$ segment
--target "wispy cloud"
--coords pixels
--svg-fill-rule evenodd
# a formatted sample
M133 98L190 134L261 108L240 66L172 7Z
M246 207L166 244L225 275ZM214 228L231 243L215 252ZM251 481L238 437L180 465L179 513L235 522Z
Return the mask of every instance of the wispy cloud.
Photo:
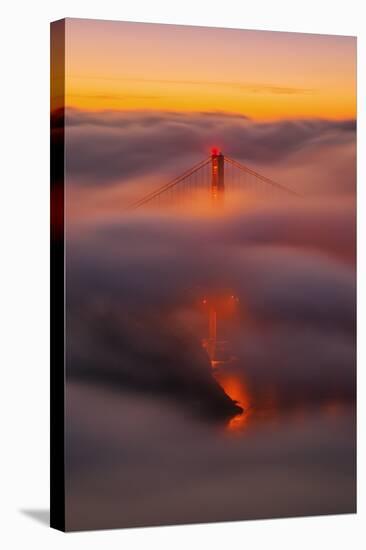
M204 80L168 79L157 79L117 77L102 77L69 75L71 79L79 80L108 81L126 83L148 83L154 85L164 85L181 86L185 87L190 86L196 87L209 86L235 89L252 94L282 94L287 95L316 93L317 89L291 86L285 86L274 83L247 82L243 81Z

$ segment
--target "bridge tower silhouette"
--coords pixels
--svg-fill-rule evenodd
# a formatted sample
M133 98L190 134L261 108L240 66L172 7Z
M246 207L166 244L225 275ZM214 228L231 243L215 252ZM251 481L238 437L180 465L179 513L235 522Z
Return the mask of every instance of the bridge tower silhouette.
M283 194L297 196L297 193L231 158L225 155L217 149L213 148L209 157L199 162L167 183L157 188L129 205L128 209L135 209L147 206L160 207L165 207L172 205L195 203L198 197L202 197L206 193L211 195L211 203L216 206L222 206L225 198L236 192L244 192L249 196L260 198Z
M224 197L225 188L224 175L224 166L225 164L224 155L216 149L213 149L211 156L211 165L212 169L211 178L211 192L212 200L214 204L222 204Z

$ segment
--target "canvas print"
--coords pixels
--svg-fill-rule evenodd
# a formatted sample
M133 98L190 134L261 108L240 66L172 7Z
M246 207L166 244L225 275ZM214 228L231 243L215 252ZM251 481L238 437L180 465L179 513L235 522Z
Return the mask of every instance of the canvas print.
M356 512L356 254L355 231L356 166L356 37L72 19L51 24L51 179L52 219L51 525L66 531L350 513Z

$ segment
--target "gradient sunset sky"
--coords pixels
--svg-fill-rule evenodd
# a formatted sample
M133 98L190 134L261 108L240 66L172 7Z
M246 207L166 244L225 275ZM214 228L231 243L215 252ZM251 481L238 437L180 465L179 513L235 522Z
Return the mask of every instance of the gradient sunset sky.
M209 112L216 111L246 115L254 119L309 118L348 119L356 117L356 39L352 37L241 30L74 19L66 19L66 105L89 111L104 110L156 110L194 112Z

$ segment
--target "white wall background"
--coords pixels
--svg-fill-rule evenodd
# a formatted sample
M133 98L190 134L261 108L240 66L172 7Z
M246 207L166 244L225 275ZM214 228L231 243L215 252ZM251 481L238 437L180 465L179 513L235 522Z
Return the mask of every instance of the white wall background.
M41 550L45 548L175 548L269 548L277 549L364 548L361 538L366 518L365 385L365 346L362 337L365 333L365 167L366 45L365 2L361 0L255 0L251 3L240 0L135 0L128 2L108 0L18 1L2 3L0 39L1 43L1 72L0 137L1 141L0 200L0 365L0 545L5 549L33 547ZM46 521L49 497L49 194L49 22L65 16L275 30L358 35L359 111L358 175L359 327L359 511L358 515L174 527L64 534L51 530L24 511L31 511Z

